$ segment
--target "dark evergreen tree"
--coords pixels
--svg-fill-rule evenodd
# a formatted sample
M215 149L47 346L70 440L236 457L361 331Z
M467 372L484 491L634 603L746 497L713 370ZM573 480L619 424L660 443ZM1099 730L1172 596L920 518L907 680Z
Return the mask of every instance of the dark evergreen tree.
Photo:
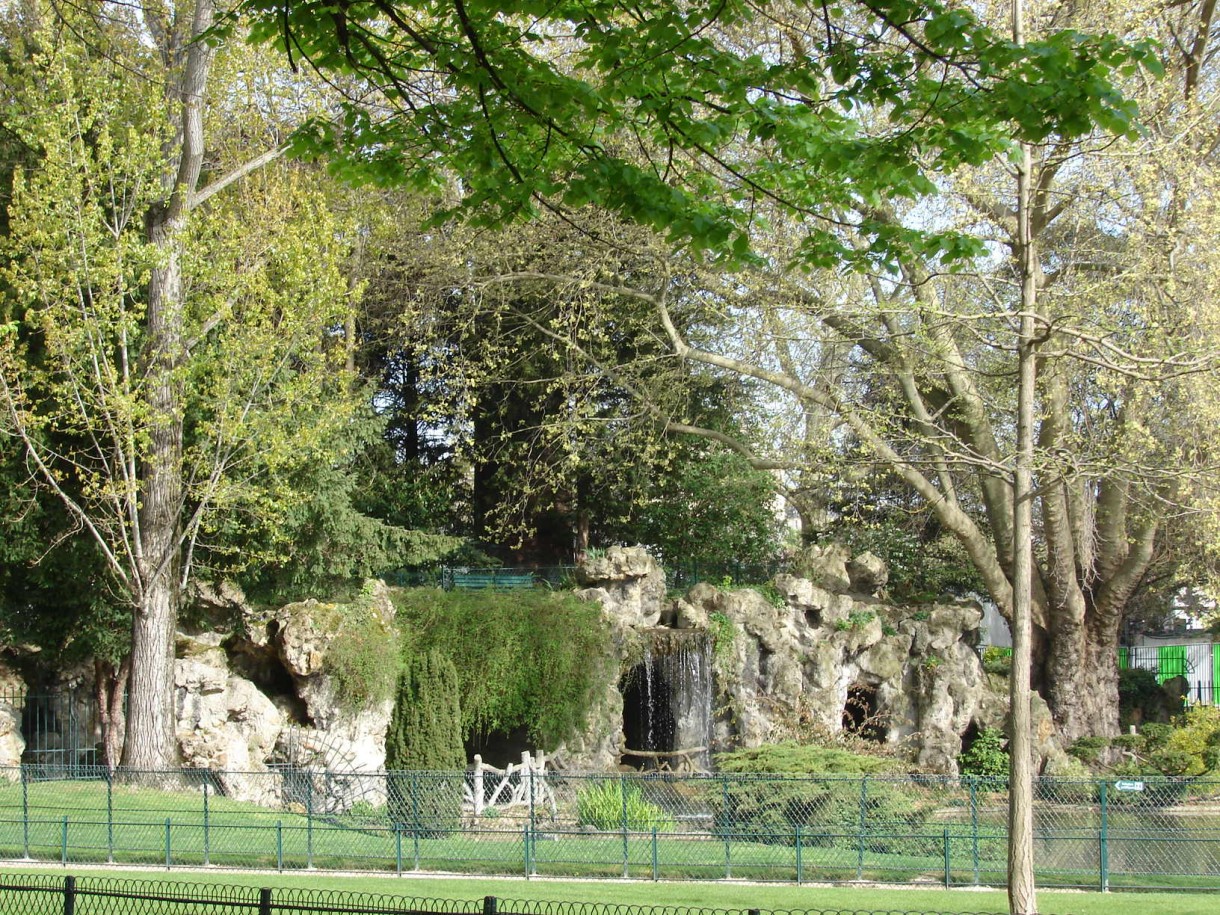
M451 660L436 649L411 657L400 676L394 709L386 739L386 767L389 771L388 786L390 816L399 828L422 834L437 835L459 826L464 778L459 774L466 766L462 735L457 673Z

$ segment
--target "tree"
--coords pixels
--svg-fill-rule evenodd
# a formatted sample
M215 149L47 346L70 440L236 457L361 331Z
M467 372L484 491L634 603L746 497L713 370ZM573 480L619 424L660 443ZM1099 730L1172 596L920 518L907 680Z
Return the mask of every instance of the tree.
M460 817L463 783L453 780L452 773L465 769L466 760L463 742L457 673L452 661L435 649L411 656L400 675L394 709L386 738L386 768L390 771L389 804L394 822L430 833L453 828ZM434 773L430 776L404 775L405 771Z
M132 616L124 765L154 770L173 764L173 637L183 584L192 576L202 547L217 547L218 522L267 513L273 506L268 482L288 480L295 465L330 460L327 447L354 405L339 351L324 342L334 325L341 326L348 291L338 268L343 260L343 234L299 168L264 169L283 153L277 142L250 160L235 144L217 144L210 156L204 137L217 128L208 99L217 47L198 39L214 22L215 0L169 4L24 5L9 21L9 62L3 80L10 112L5 124L33 152L31 164L14 178L6 253L7 294L0 326L0 424L20 444L27 471L94 543ZM222 72L236 79L255 68ZM226 111L234 131L244 123Z

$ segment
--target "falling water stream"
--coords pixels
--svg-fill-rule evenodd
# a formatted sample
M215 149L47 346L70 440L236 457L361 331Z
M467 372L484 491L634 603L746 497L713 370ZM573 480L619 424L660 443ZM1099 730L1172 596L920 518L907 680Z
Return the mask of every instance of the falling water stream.
M647 629L644 658L624 679L624 729L629 749L665 753L703 748L698 754L670 759L670 766L675 769L684 759L697 768L709 767L712 735L712 649L710 637L703 630ZM658 760L649 760L649 765L655 765Z

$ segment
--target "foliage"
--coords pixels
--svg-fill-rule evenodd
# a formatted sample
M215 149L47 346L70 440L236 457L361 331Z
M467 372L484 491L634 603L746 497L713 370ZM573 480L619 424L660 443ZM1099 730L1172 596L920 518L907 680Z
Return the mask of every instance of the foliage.
M462 738L461 711L457 673L452 661L435 649L411 655L399 677L396 700L386 739L386 767L392 774L387 783L387 808L394 822L428 834L437 834L458 825L462 800L461 786L452 779L430 779L418 772L449 772L465 769L466 759Z
M1152 722L1160 720L1164 714L1166 705L1166 695L1154 673L1146 669L1133 667L1119 670L1118 680L1120 721L1124 725L1143 722Z
M349 710L356 710L377 705L392 697L399 677L400 631L379 613L373 600L373 582L366 582L355 602L334 608L339 620L338 629L325 654L325 670L335 681L338 701Z
M895 761L855 754L836 748L786 743L716 755L717 767L724 773L787 775L784 780L734 780L708 792L708 800L714 811L716 829L765 843L792 844L799 826L803 844L855 847L862 817L873 827L883 824L887 832L897 834L923 824L935 806L906 791L904 785L861 777L895 772ZM870 847L897 852L903 843L898 838L870 837Z
M985 584L960 543L933 524L923 523L921 529L902 523L889 500L878 499L870 503L870 493L857 491L850 494L854 505L849 509L845 506L842 523L835 526L835 536L849 546L853 555L869 550L885 560L890 573L886 588L891 599L899 603L916 603L939 600L948 595L957 596L986 592Z
M223 547L207 553L211 570L236 577L251 600L282 604L320 593L332 593L347 584L403 568L432 563L451 557L464 544L460 538L409 529L381 520L367 512L356 467L382 424L371 417L356 415L330 444L331 460L290 467L274 487L275 508L257 517L233 516L215 526Z
M847 617L836 621L834 628L838 632L856 631L863 628L878 617L874 611L854 611Z
M1012 659L1012 649L995 646L987 646L984 650L982 660L984 670L988 673L1008 677L1011 671Z
M715 611L708 615L708 630L711 640L714 658L719 661L724 661L731 657L737 636L737 629L732 619L723 613Z
M836 231L835 214L866 201L915 199L934 191L923 162L948 172L961 163L980 163L1007 149L1010 130L1029 140L1082 133L1095 121L1120 132L1130 131L1135 108L1106 82L1116 70L1148 56L1113 39L1062 31L1021 49L990 30L962 7L904 0L828 7L813 28L775 3L766 6L780 33L798 29L798 54L758 53L739 31L757 12L743 0L675 6L662 0L588 8L585 4L465 3L455 10L424 8L408 0L370 0L337 6L328 0L244 0L254 40L273 41L319 68L360 75L378 87L391 107L388 117L352 101L341 119L319 119L297 135L298 150L329 154L340 173L384 184L439 187L449 174L462 174L463 212L482 221L506 221L536 211L538 194L575 210L592 202L695 248L743 256L749 251L753 208L740 202L762 192L807 216L800 256L807 264L884 264L895 247L949 255L979 249L952 232L896 232L873 216L862 228L873 244L855 248ZM406 89L424 74L444 73L450 90L419 106ZM886 128L869 132L870 120L854 116L860 108L887 113ZM745 138L764 154L743 157L734 145ZM720 181L727 155L732 158L731 181ZM575 34L561 47L553 36ZM799 107L776 100L801 98Z
M718 771L735 774L818 775L856 776L893 774L898 770L894 760L853 753L839 748L789 742L775 744L717 754L716 763Z
M457 672L451 660L434 648L411 655L398 679L396 701L386 743L386 765L388 770L414 770L447 771L464 769L466 762L461 735L461 712Z
M1103 736L1087 736L1078 739L1067 749L1067 753L1072 757L1088 765L1097 765L1100 761L1101 752L1110 746L1110 739Z
M664 562L716 567L728 563L765 564L773 560L779 551L779 525L773 506L775 500L774 481L767 473L753 469L741 455L688 446L678 451L671 469L655 476L641 498L641 505L616 534L630 542L638 542L651 546Z
M1006 779L1009 772L1009 754L1004 745L1004 736L999 730L991 728L982 728L973 742L958 758L959 771L964 775Z
M1197 776L1216 771L1220 762L1220 707L1197 705L1186 710L1180 718L1175 719L1173 729L1168 735L1163 744L1152 752L1151 761L1166 775Z
M542 590L472 591L419 588L400 591L394 595L410 652L437 650L455 664L462 701L462 731L472 737L524 728L541 748L551 749L582 727L597 688L605 682L605 665L610 654L610 632L597 604L580 601L571 595Z
M675 821L660 807L644 798L639 785L618 779L595 782L582 788L577 797L577 809L578 825L589 826L601 831L617 830L669 832L675 830Z

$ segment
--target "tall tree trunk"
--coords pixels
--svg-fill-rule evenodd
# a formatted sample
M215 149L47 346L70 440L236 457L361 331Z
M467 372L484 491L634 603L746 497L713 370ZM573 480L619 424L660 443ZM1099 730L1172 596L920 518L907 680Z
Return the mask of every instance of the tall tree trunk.
M1010 677L1010 744L1008 882L1009 909L1012 915L1026 915L1037 912L1033 859L1031 700L1031 648L1033 577L1032 517L1034 496L1033 475L1036 370L1035 311L1037 299L1036 255L1031 228L1031 186L1032 156L1029 144L1021 142L1017 178L1017 200L1019 275L1021 282L1021 312L1017 343L1018 363L1018 405L1013 485L1012 566L1012 621L1013 653ZM1024 14L1022 0L1012 0L1013 41L1018 45L1024 44Z
M146 355L150 420L149 449L140 471L141 493L137 540L138 590L135 597L124 766L135 769L165 769L177 764L174 734L174 640L179 607L182 570L181 522L184 505L182 363L184 356L184 287L181 269L183 238L200 174L204 153L203 102L213 51L205 43L194 40L213 23L215 0L196 0L190 23L178 22L158 36L170 69L166 98L171 110L181 113L172 171L165 176L166 203L149 215L149 241L164 254L161 263L151 271L148 289Z

